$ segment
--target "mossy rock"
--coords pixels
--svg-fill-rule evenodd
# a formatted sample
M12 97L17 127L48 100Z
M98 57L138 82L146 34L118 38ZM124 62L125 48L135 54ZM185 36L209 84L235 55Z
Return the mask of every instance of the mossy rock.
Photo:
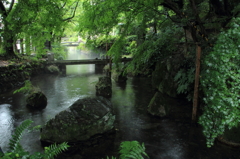
M174 80L175 75L174 72L170 66L168 66L167 62L158 62L155 70L152 74L152 83L153 87L157 89L159 91L172 97L176 97L177 93L176 91L177 89L177 85L175 81Z
M159 91L170 96L171 97L176 97L177 95L177 91L176 91L178 86L176 81L174 81L174 78L179 70L180 70L182 62L184 59L184 57L180 54L176 54L178 55L171 56L163 61L161 61L157 62L155 69L152 74L152 84L153 88L155 88Z
M172 105L171 99L166 95L164 95L160 92L156 92L150 102L148 106L148 111L151 115L155 116L164 117L169 115Z
M56 74L56 75L60 74L60 71L58 67L54 65L51 65L47 67L47 72L51 74Z
M35 91L31 93L27 96L26 101L28 107L36 109L42 109L46 108L47 104L47 97L40 91Z
M95 87L96 87L96 95L99 96L107 97L108 98L112 96L112 85L111 78L106 76L102 77L99 77L99 80Z
M83 142L89 140L91 140L94 136L107 133L113 130L114 126L115 116L112 111L112 107L111 103L108 99L101 97L88 97L86 98L77 100L75 103L66 110L59 113L52 119L47 122L43 127L41 133L41 141L45 143L63 143L61 142L76 143Z

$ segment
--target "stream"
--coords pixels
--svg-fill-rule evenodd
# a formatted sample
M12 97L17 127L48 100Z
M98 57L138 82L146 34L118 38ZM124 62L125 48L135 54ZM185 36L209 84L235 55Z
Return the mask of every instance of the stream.
M147 112L147 106L154 93L151 87L151 79L144 77L129 77L126 84L121 85L117 84L113 81L113 92L111 100L116 116L116 132L114 138L114 145L105 150L100 153L95 154L92 151L92 156L89 156L88 159L103 158L117 154L119 146L122 141L129 141L136 140L145 145L147 153L151 159L240 159L240 153L239 148L235 148L224 145L218 142L211 148L206 147L206 141L200 126L193 126L191 123L191 104L183 99L173 99L172 114L167 118L159 118L151 116ZM26 119L30 119L34 121L33 126L42 125L61 111L66 109L78 99L90 96L95 96L95 85L99 77L104 75L95 71L95 65L72 65L67 67L67 72L65 77L46 74L33 77L31 80L34 86L38 86L44 93L48 99L48 104L46 108L42 110L34 111L30 110L26 107L25 96L20 93L13 94L12 91L0 95L0 145L3 151L6 152L9 140L14 130L20 123ZM42 153L43 149L39 140L39 131L32 131L24 134L21 141L22 147L31 153L38 151ZM92 51L79 50L75 47L68 47L68 59L92 59L100 56Z

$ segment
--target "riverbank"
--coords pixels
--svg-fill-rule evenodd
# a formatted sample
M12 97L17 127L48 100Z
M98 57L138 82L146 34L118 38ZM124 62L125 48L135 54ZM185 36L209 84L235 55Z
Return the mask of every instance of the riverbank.
M31 77L38 74L44 73L46 72L45 65L46 64L46 60L42 59L40 60L14 60L10 61L4 60L0 60L0 77L1 75L0 82L0 93L3 93L11 90L12 89L19 87L23 85L25 80L27 80Z

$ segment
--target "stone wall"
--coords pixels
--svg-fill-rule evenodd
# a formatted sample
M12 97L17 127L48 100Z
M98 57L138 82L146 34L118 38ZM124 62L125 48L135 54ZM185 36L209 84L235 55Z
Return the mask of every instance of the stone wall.
M12 89L23 85L25 80L27 80L31 77L40 73L44 73L45 71L45 64L42 60L41 62L29 62L22 64L10 64L12 65L4 66L0 67L0 93L3 93Z

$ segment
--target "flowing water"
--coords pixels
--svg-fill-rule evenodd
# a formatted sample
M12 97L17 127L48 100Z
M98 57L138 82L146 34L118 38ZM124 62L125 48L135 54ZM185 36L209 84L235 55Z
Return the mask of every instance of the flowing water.
M212 148L206 148L205 139L202 134L202 129L198 126L192 126L190 121L191 109L191 104L181 99L173 99L173 104L172 115L167 118L158 118L150 116L146 110L149 102L154 93L151 87L151 82L149 78L137 77L133 78L129 77L126 84L120 85L113 82L113 94L111 99L116 115L116 132L114 138L114 144L100 154L96 154L95 158L103 158L104 156L116 154L121 141L127 141L136 140L145 144L146 150L151 159L236 159L240 158L240 153L238 148L232 148L216 142ZM67 66L67 73L65 77L50 75L40 75L32 78L33 85L40 87L48 99L48 104L46 108L40 111L34 111L27 109L24 95L18 93L14 95L10 92L0 95L0 145L5 153L7 150L7 145L14 130L23 120L30 119L34 121L33 126L42 125L61 111L69 107L77 99L89 96L95 96L95 84L99 77L104 75L95 73L95 65L75 65L73 66ZM25 149L32 153L38 151L43 152L39 139L39 131L33 131L25 134L22 139L21 143ZM68 52L68 59L89 59L99 57L99 55L94 53L81 50L81 51L73 47L69 47ZM89 159L94 158L90 156Z

